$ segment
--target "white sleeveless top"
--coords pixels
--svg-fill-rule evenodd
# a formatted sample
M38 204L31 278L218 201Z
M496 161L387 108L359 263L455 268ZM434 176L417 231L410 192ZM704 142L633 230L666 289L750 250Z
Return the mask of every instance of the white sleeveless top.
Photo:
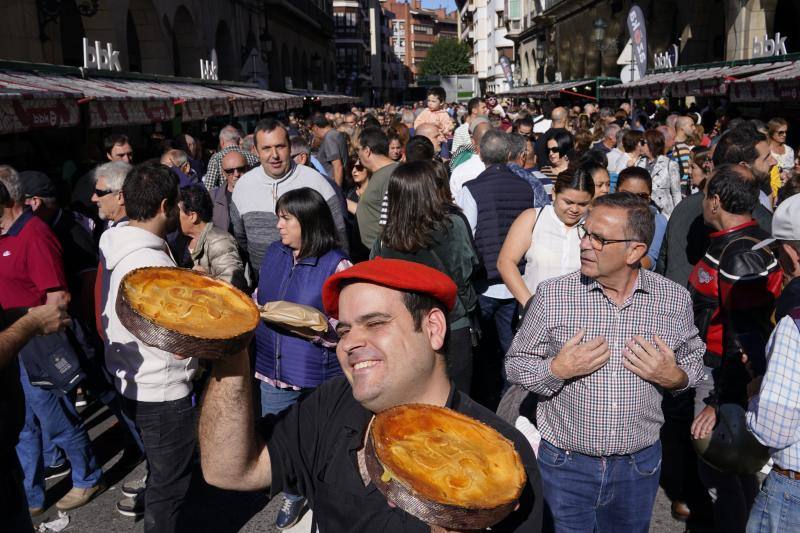
M544 280L573 272L580 269L580 239L578 235L577 226L567 227L556 215L552 205L547 205L539 210L532 236L532 243L525 255L526 262L523 279L530 292L535 295L538 284Z

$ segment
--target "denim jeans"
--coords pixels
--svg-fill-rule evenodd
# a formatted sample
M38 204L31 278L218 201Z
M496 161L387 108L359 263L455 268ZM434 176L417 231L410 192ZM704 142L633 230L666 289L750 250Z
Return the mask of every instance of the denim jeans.
M40 508L44 506L45 495L43 435L46 434L52 444L64 451L72 466L72 487L87 488L96 486L100 481L102 472L93 454L90 441L82 421L78 415L70 398L31 385L24 367L20 360L20 376L26 404L25 421L16 449L24 474L24 484L29 508Z
M123 398L123 408L126 413L136 424L139 429L145 448L149 472L146 482L144 528L145 533L167 533L179 530L180 513L186 498L191 480L192 464L196 441L195 411L191 394L182 399L163 402L140 402Z
M482 322L487 323L493 322L495 328L501 351L503 356L507 353L514 336L512 325L518 302L514 299L498 299L480 295L479 300Z
M557 532L648 532L655 498L657 493L661 461L661 448L660 441L633 454L602 457L594 457L559 449L542 438L539 450L538 463L541 472L545 510L545 528Z
M800 480L794 480L771 471L762 485L754 504L747 523L747 533L779 533L800 531Z
M269 415L277 415L289 408L314 390L310 388L298 390L281 388L275 387L268 383L260 381L261 403L261 417ZM284 491L284 496L287 500L294 501L299 501L305 498L299 495L289 493Z

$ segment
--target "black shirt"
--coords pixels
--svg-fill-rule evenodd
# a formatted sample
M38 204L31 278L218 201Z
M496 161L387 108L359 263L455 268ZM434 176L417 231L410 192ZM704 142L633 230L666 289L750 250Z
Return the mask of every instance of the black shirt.
M261 434L267 440L272 472L272 496L286 489L307 497L320 533L357 532L430 532L430 527L401 509L390 507L385 498L372 483L365 487L359 473L356 453L362 446L364 433L373 414L353 399L351 386L345 377L336 377L326 382L307 398L294 406L271 429L265 418L260 425ZM499 524L493 527L491 531L537 532L541 530L543 505L540 475L533 451L524 436L503 420L452 387L446 406L489 425L513 442L524 464L528 479L519 501L520 507Z
M69 290L74 301L80 296L80 275L88 271L97 271L98 259L97 247L91 234L78 222L74 213L68 210L60 209L51 223L51 227L62 247L62 255L64 263L64 270Z

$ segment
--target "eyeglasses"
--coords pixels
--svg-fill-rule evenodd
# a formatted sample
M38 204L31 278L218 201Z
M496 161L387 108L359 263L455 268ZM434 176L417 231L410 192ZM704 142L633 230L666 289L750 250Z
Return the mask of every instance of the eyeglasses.
M116 192L114 190L108 189L103 190L95 188L94 191L94 195L100 198L112 193Z
M606 239L600 236L590 232L586 229L585 224L581 223L577 226L579 238L582 239L588 237L593 248L597 251L601 251L606 244L611 244L627 242L636 242L632 239Z
M549 152L552 153L560 153L560 149L557 147L548 147Z
M244 166L240 166L227 169L222 169L225 174L233 174L234 172L238 172L239 174L243 174L247 171L247 167L245 164Z
M360 164L356 164L353 168L358 171L360 172L365 170L365 168L364 166Z
M779 131L775 131L776 135L785 135L787 134L787 130L783 130Z

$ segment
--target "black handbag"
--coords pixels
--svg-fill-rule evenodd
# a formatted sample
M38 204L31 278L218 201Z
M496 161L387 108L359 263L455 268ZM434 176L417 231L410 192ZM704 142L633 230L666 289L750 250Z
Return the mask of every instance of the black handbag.
M20 350L20 359L26 370L30 383L34 386L60 394L67 394L73 389L86 377L81 367L81 358L86 356L85 350L87 349L86 339L81 329L73 318L73 325L63 331L41 336L34 337Z

